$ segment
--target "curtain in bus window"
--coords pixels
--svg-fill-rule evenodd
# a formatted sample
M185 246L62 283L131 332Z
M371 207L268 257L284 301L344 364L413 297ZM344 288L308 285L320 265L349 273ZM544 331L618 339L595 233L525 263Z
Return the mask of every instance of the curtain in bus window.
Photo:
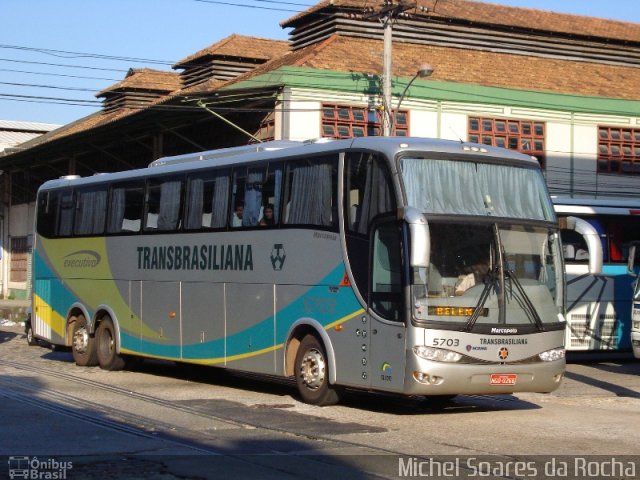
M204 226L203 217L203 211L204 181L200 178L192 178L189 183L189 188L187 202L187 211L188 209L187 217L185 221L185 229L198 229Z
M253 226L257 225L261 217L262 203L262 194L263 172L250 172L247 177L244 196L244 211L242 221L242 226Z
M75 231L76 235L99 234L103 233L106 213L107 194L107 190L99 190L95 191L87 191L78 193L78 208L76 212Z
M455 162L443 160L404 159L402 163L403 176L406 188L408 204L428 213L482 215L486 214L483 206L482 193L474 181L476 175L475 164L467 162Z
M58 226L58 236L71 236L72 231L74 212L73 195L71 191L63 191L61 193L60 208Z
M490 198L493 210L491 214L496 216L507 217L543 219L540 197L541 188L532 170L517 168L503 168L495 165L477 164L479 183L484 186L483 198Z
M287 223L292 224L308 224L328 226L332 224L331 214L332 176L332 167L330 163L319 163L311 165L297 165L293 167L291 194Z
M394 210L394 200L390 188L389 182L383 170L372 155L367 161L367 166L366 179L363 194L361 201L359 220L356 230L362 234L366 234L368 230L368 226L371 221L376 215Z
M125 188L113 188L111 194L109 209L109 217L107 230L111 233L117 233L122 231L122 225L125 213Z
M279 214L282 186L283 172L281 164L274 172L275 179L273 213L274 223L278 225L279 219Z
M544 220L553 220L552 208L546 196L543 180L539 171L533 169L517 168L506 166L442 160L403 159L402 167L408 203L426 213L447 214L489 215L517 218L530 218Z
M182 182L179 180L175 181L166 181L161 184L160 189L160 201L157 225L158 230L176 230L179 224Z
M212 209L211 228L220 228L225 226L227 217L230 185L229 177L227 173L224 173L217 176L215 180L215 185L212 203Z

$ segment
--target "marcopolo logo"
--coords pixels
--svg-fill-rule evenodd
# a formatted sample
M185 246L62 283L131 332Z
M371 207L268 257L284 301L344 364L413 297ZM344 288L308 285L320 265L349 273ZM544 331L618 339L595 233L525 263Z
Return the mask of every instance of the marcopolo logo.
M64 257L64 268L95 268L99 264L101 260L101 256L97 252L90 250L81 250L69 254Z

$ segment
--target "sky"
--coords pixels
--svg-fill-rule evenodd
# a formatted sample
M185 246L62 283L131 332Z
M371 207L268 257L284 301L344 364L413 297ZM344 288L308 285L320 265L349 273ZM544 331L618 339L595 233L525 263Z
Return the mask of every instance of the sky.
M99 2L95 0L0 0L0 120L28 121L63 125L100 110L100 102L95 93L123 79L129 68L152 68L171 71L171 65L204 48L234 33L283 40L288 39L288 31L280 27L281 22L315 4L315 0L112 0ZM640 23L640 9L635 0L493 0L490 3L538 9Z

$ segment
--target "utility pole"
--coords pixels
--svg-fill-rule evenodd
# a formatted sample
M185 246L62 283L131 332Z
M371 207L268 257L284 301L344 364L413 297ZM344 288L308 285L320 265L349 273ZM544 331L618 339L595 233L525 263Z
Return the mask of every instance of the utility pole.
M406 2L402 0L397 1L393 0L385 0L382 6L374 9L364 16L365 19L376 18L383 24L384 32L383 57L382 94L382 109L383 136L390 136L393 122L392 93L392 86L391 82L392 72L392 47L393 25L399 16L403 15L408 10L415 9L417 5L415 2Z

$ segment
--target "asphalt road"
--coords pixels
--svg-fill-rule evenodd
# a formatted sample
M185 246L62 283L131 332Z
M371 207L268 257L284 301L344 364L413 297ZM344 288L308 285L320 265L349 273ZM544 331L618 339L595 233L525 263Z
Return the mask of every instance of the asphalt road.
M624 356L570 363L562 385L555 393L488 396L460 396L445 405L427 400L351 391L340 405L321 408L299 402L292 382L157 361L145 361L130 371L113 372L75 366L69 352L27 346L19 326L0 328L0 455L6 460L0 474L17 478L280 478L640 478L640 363Z

